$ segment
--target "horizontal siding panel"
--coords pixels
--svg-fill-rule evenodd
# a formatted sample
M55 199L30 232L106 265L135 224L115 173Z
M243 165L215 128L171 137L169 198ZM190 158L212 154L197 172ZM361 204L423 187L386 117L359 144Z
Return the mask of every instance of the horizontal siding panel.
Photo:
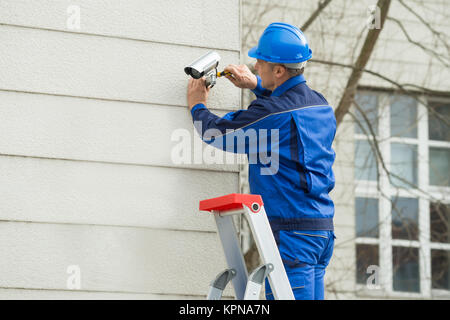
M401 85L408 84L413 84L435 90L448 91L450 90L450 86L449 82L444 80L450 78L450 73L449 68L446 68L436 61L429 65L419 64L415 65L410 63L400 63L396 61L379 60L373 59L368 64L367 69L372 71L377 72ZM359 84L363 86L380 86L398 89L397 86L367 73L363 73L362 77ZM407 87L405 89L417 89L415 88ZM414 73L410 71L414 69Z
M377 4L370 0L366 0L354 2L349 2L345 0L332 1L319 16L323 23L316 22L309 26L308 32L312 30L317 31L323 31L325 24L338 34L348 34L348 30L353 30L358 33L363 27L367 25L368 13L368 7ZM244 16L252 18L257 11L261 13L260 19L255 19L258 25L264 26L272 22L274 17L285 18L281 21L295 23L300 27L310 16L317 8L317 4L313 2L296 2L288 0L282 1L276 4L269 0L253 0L255 1L243 0L243 10ZM407 1L405 4L413 10L436 29L450 25L446 18L450 14L450 10L447 2L444 0L439 2L429 1ZM412 22L422 26L427 29L416 16L398 2L395 1L391 3L389 10L389 15L403 21ZM250 18L247 23L254 23ZM268 11L263 15L261 15L264 11ZM342 33L343 29L347 33Z
M29 158L0 156L0 220L30 221L85 224L116 225L191 230L216 231L214 220L208 213L198 211L199 201L235 192L238 188L238 175L234 173L141 166L136 166Z
M74 96L181 106L187 106L186 96L188 77L183 70L186 65L207 51L205 49L190 47L102 37L71 33L66 33L7 26L0 26L0 71L0 89ZM210 91L209 107L221 109L236 109L240 103L240 91L227 79L219 79L217 85ZM239 52L218 51L222 58L222 67L230 63L239 63Z
M150 229L69 225L3 222L0 225L0 257L0 268L1 272L0 287L7 288L66 290L68 280L71 274L67 273L68 267L75 265L79 267L80 272L81 290L164 294L175 295L202 295L207 293L210 281L225 267L225 262L218 238L215 233L187 232Z
M354 245L354 241L356 238L356 233L355 226L350 224L344 224L340 225L335 223L334 229L335 227L336 242L336 246L341 246L347 244ZM350 211L351 210L346 210L347 215Z
M336 207L341 205L345 206L349 205L353 206L354 202L354 185L352 184L342 185L344 184L336 184L334 189L331 191L330 196L333 200ZM349 179L349 180L353 178L353 177L352 173L346 177L342 178L338 175L336 175L336 181L340 181L345 179Z
M173 107L68 97L0 91L0 116L2 123L0 127L0 153L5 154L83 160L155 165L193 167L238 172L238 157L232 154L217 150L222 163L209 161L201 155L215 149L201 141L194 129L191 116L187 107ZM191 155L186 159L191 163L182 163L172 156L182 141L186 141L186 153ZM184 132L189 136L182 139L176 132ZM219 115L225 113L212 110Z
M0 300L77 300L162 300L188 300L205 299L206 295L199 296L181 295L171 295L149 294L132 293L110 292L89 292L77 290L64 291L62 290L18 289L4 289L0 288Z
M316 50L314 58L324 59L326 57L332 57L332 61L337 61L341 63L350 63L351 61L347 59L352 52L359 53L367 31L366 17L364 16L357 19L353 17L325 18L323 24L327 23L328 27L325 30L321 24L312 24L305 33L309 42L311 48ZM406 21L397 17L393 18L400 20L410 38L429 48L435 49L437 43L439 50L446 49L442 42L437 42L433 40L433 33L419 21ZM397 23L391 20L386 20L385 29L381 32L377 43L382 41L387 42L395 42L402 46L410 44L408 39L399 27ZM252 37L248 36L249 42L243 44L243 52L256 45L259 37L270 22L266 24L247 24L243 26L246 30L251 29L251 31L247 31ZM450 26L444 26L440 23L433 27L439 32L444 33ZM347 30L358 30L351 33ZM289 19L281 19L293 23ZM392 58L397 58L393 53ZM335 53L334 55L330 51Z
M0 299L203 299L208 291L210 281L227 266L211 214L198 211L199 200L236 192L239 185L238 164L181 164L173 161L172 153L179 142L172 139L179 128L195 140L190 151L192 160L195 146L206 147L194 132L186 98L188 77L183 70L187 64L210 50L216 50L222 57L219 69L240 59L240 0L224 2L193 0L188 3L180 0L157 1L137 0L59 1L49 0L23 1L0 0L0 163ZM241 90L225 79L220 79L209 95L208 107L219 115L241 108ZM68 267L76 265L81 269L81 290L74 291L67 287ZM81 29L75 30L68 28L68 6L79 5L81 9ZM225 298L233 297L232 288L226 288ZM227 19L216 19L220 13L227 13Z
M337 203L335 203L335 211L334 222L335 226L344 227L351 227L355 228L355 212L353 204L353 198L350 205L344 205Z
M216 1L192 0L188 2L181 0L153 1L143 0L98 0L94 1L88 0L73 1L69 0L56 1L48 0L1 0L0 5L0 23L67 31L73 31L67 27L67 20L72 15L66 11L70 5L78 5L80 9L80 30L74 30L79 32L163 42L174 43L196 46L227 49L239 51L239 0L227 1ZM232 13L226 15L226 19L216 19L223 12Z

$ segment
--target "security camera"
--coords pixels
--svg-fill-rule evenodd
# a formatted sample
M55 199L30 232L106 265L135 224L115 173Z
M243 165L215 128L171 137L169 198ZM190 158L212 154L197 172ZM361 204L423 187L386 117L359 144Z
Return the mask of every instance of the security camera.
M210 51L193 62L184 68L185 74L189 75L195 79L198 79L204 76L206 77L206 84L205 82L206 87L211 88L215 85L217 77L217 67L221 58L218 53L214 51Z

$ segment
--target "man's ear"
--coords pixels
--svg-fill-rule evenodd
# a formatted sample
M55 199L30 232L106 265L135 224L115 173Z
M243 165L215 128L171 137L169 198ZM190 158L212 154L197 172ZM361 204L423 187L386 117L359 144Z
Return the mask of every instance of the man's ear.
M274 72L276 77L279 78L283 77L284 75L287 71L285 67L280 65L276 65L274 68Z

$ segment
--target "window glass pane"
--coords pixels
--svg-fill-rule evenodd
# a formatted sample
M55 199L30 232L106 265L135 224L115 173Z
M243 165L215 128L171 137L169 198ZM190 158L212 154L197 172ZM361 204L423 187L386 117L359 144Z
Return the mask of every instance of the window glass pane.
M393 288L395 291L420 292L419 268L418 253L418 248L402 247L392 247L393 263Z
M396 96L392 96L390 100L391 107L390 110L390 122L391 136L417 138L417 103L415 99L409 96L403 96L400 95Z
M412 145L396 143L391 143L391 166L390 170L393 175L391 176L391 180L394 186L408 188L412 188L417 185L417 145Z
M356 244L356 256L357 264L356 273L357 283L366 284L367 280L370 275L367 271L368 267L372 265L379 266L379 249L378 245Z
M430 238L432 242L450 243L450 205L441 204L435 203L430 203Z
M429 138L431 140L450 141L450 103L445 104L441 103L432 102L428 104Z
M418 199L408 198L401 198L400 197L392 199L392 238L395 239L418 240Z
M450 149L438 148L429 148L429 160L430 166L429 170L430 174L430 185L445 186L450 186Z
M355 132L357 133L370 135L371 132L368 125L367 120L369 121L371 127L375 134L378 134L378 122L377 95L372 93L364 93L358 92L355 96L355 102L361 110L363 114L355 107L355 116L358 122L355 126Z
M437 289L441 289L450 290L450 251L440 250L431 250L432 277L432 288Z
M362 140L356 140L355 143L355 178L359 180L377 180L377 170L375 156L368 141Z
M378 199L362 198L355 198L356 224L356 231L357 237L367 237L378 238L379 231L378 226L379 222L378 217Z

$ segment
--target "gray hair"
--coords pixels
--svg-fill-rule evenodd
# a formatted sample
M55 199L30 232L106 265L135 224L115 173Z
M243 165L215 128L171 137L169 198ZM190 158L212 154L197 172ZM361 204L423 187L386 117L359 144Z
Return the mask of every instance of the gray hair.
M303 69L306 65L307 61L302 61L304 62L296 63L285 63L281 65L284 65L286 68L291 69Z
M291 77L303 74L307 61L303 61L305 62L295 63L270 63L274 66L277 65L281 65L285 67L290 77Z
M286 68L288 69L286 69L290 77L298 76L299 75L303 74L304 70L304 68L298 69Z

